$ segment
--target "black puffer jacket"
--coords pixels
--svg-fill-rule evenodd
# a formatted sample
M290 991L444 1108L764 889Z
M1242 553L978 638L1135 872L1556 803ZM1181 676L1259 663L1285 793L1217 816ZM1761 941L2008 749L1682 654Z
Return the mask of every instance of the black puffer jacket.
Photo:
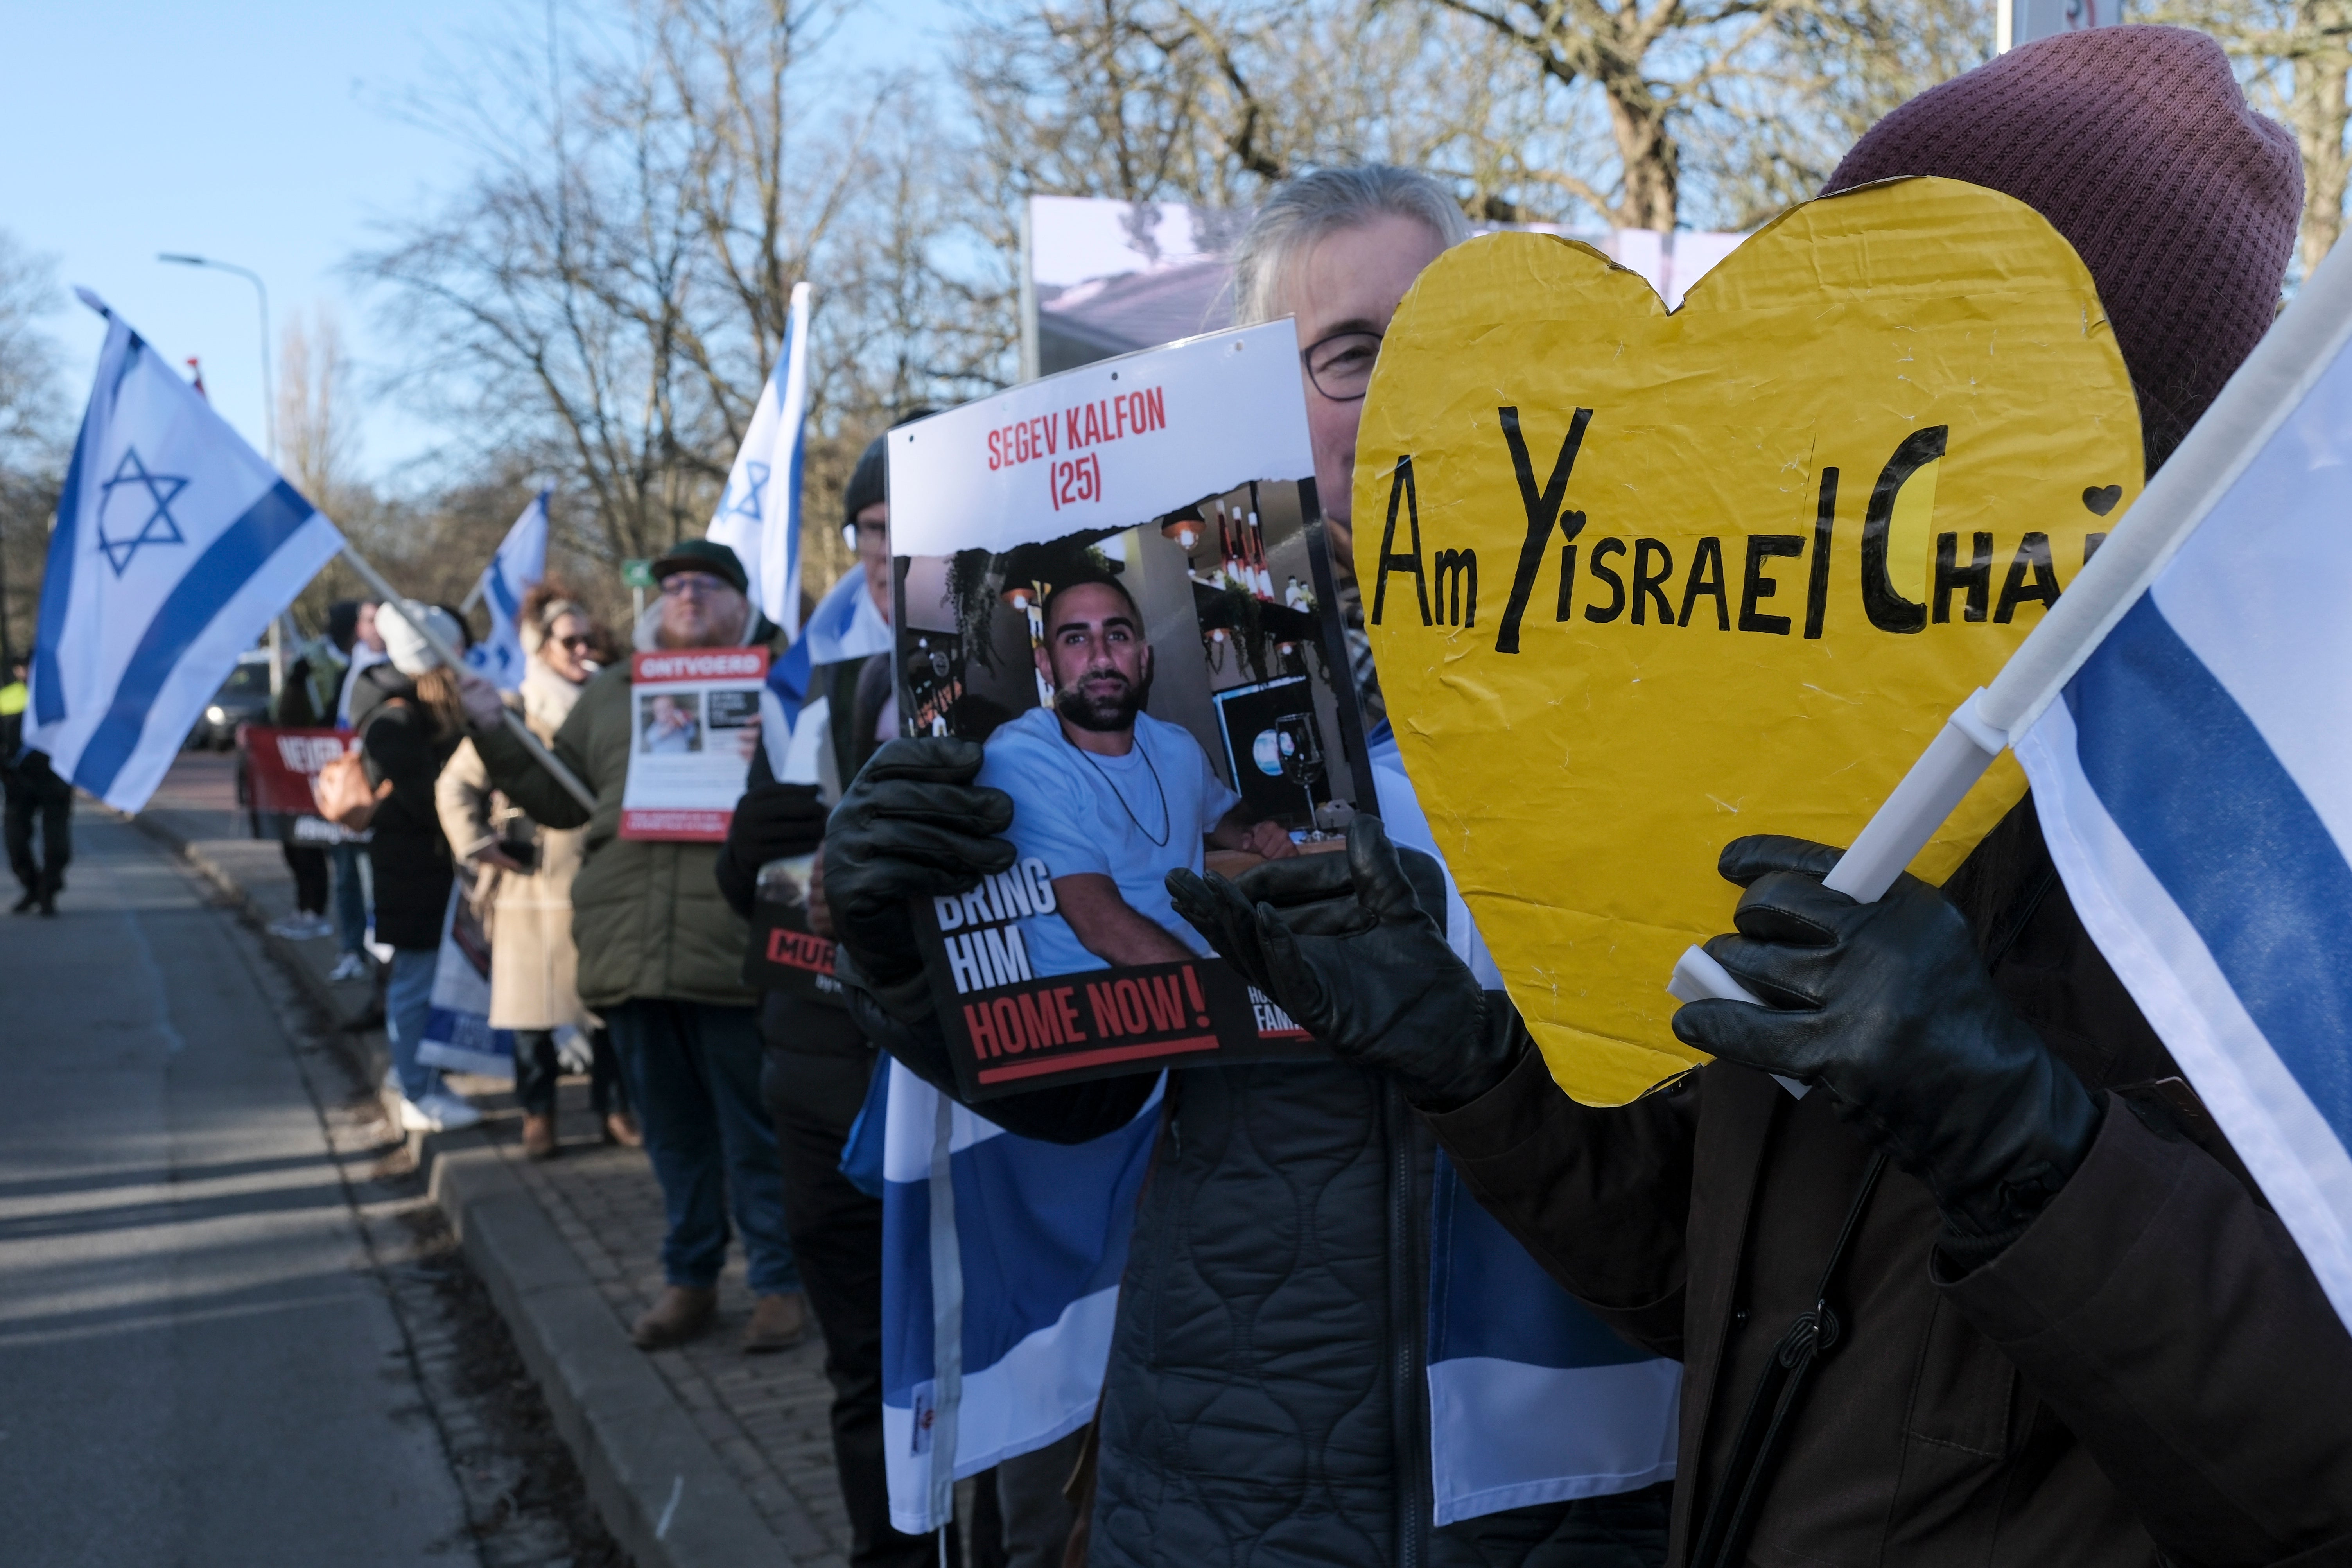
M414 681L387 662L371 666L356 675L351 711L371 784L391 781L393 791L378 805L372 822L370 845L376 940L398 950L436 950L454 876L453 855L439 823L434 784L463 737L457 732L436 732L427 711L419 704Z
M1275 1065L1171 1072L1160 1143L1142 1195L1122 1290L1098 1432L1098 1478L1088 1561L1092 1568L1330 1565L1634 1568L1664 1560L1666 1489L1516 1510L1433 1531L1423 1348L1433 1138L1394 1088L1375 1075L1336 1065ZM1154 1081L1144 1076L986 1100L975 1109L1014 1133L1068 1143L1124 1126ZM852 1010L868 1035L943 1093L956 1093L950 1060L935 1029L912 1029L882 1009L848 973Z

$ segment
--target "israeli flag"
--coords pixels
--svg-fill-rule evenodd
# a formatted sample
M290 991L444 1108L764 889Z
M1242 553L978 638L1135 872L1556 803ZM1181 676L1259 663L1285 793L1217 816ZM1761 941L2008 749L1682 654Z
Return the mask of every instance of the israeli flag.
M2034 724L2011 742L2032 782L2044 836L2081 919L2294 1235L2340 1315L2352 1327L2352 531L2344 514L2352 486L2352 352L2340 352Z
M26 744L48 754L55 771L121 811L137 812L152 794L203 708L273 619L345 544L337 529L278 474L156 351L87 289L77 291L109 324L97 374L60 498L40 597Z
M810 284L799 281L791 291L787 333L772 372L761 393L706 537L731 547L746 567L754 606L789 634L799 629L801 592L800 498L807 392L807 362Z
M481 575L478 591L491 617L489 636L466 651L465 663L506 692L520 689L526 669L526 655L518 631L523 595L544 577L549 530L549 489L541 489L519 516Z
M890 1062L884 1139L884 1432L892 1525L917 1535L941 1527L952 1515L952 1483L1076 1432L1093 1419L1105 1375L1134 1214L1160 1121L1159 1090L1126 1128L1079 1146L1018 1138L948 1100L898 1064Z
M864 570L854 567L821 600L803 633L771 667L761 701L763 743L768 746L771 767L779 782L813 784L818 780L817 761L830 719L828 699L820 694L811 700L810 686L817 667L889 651L892 646L892 627L869 593Z
M1433 1176L1426 1362L1435 1523L1441 1526L1501 1510L1630 1491L1675 1477L1681 1366L1630 1347L1553 1280L1505 1228L1475 1202L1441 1151ZM1382 722L1369 742L1376 797L1391 842L1429 854L1444 866L1389 727ZM1450 944L1488 988L1502 989L1499 974L1447 869L1447 932Z

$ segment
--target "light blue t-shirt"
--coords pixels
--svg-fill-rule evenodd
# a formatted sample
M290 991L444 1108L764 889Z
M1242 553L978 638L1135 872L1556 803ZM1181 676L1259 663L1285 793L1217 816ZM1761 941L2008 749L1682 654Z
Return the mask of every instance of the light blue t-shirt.
M1187 730L1139 713L1133 745L1125 756L1100 756L1070 745L1053 710L1038 707L1001 726L988 740L978 784L1006 791L1016 806L1008 837L1023 857L1043 859L1050 878L1092 873L1112 877L1128 905L1205 957L1211 949L1172 909L1163 879L1171 868L1203 869L1203 838L1241 800L1218 778L1204 751ZM1034 973L1045 975L1106 968L1108 963L1082 945L1060 913L1024 921L1023 934Z

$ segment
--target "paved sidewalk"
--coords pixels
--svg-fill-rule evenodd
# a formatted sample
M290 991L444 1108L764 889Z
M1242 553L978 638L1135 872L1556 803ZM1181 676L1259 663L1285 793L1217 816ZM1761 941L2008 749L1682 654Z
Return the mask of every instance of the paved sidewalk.
M719 1327L696 1344L644 1357L725 1473L691 1479L739 1491L775 1542L761 1561L835 1568L845 1563L850 1537L832 1464L822 1345L815 1333L793 1352L750 1358L734 1347L751 1304L738 1252L721 1278ZM487 1112L482 1135L411 1142L428 1161L443 1144L450 1160L486 1145L593 1285L622 1332L662 1287L657 1255L663 1227L658 1189L644 1153L600 1143L583 1078L564 1081L558 1110L563 1152L552 1162L526 1162L519 1151L520 1113L503 1082L459 1077L453 1081ZM243 897L259 919L273 920L292 910L293 885L277 843L254 840L235 805L233 757L184 752L139 821L177 843L207 876ZM314 995L333 1005L340 1021L357 1017L370 1004L370 987L362 982L331 986L324 978L335 957L331 938L297 942L270 939L306 972ZM579 1454L593 1484L618 1463L611 1455ZM468 1180L446 1184L446 1208L483 1185ZM533 1281L517 1280L518 1299L528 1300ZM625 1539L631 1532L623 1520L607 1520ZM593 1337L600 1347L611 1344L599 1324ZM668 1500L674 1512L683 1478ZM380 1033L369 1043L382 1055ZM599 1429L593 1408L586 1426Z

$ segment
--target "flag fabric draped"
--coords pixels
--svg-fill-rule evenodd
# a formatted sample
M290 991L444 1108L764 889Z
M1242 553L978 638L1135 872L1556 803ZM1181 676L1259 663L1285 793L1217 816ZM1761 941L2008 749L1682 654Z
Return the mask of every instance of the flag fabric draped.
M343 544L341 533L209 406L201 394L94 294L79 294L109 324L96 378L58 507L39 606L26 744L47 753L57 773L121 810L138 811L155 789L192 725L238 659Z
M1103 1384L1135 1209L1160 1118L1158 1091L1126 1128L1083 1144L1065 1146L1016 1137L945 1098L895 1061L890 1064L884 1136L884 1429L892 1524L903 1532L924 1533L951 1518L952 1482L1060 1439L1092 1420Z
M492 994L488 940L467 899L466 880L462 876L452 888L446 907L430 997L430 1010L416 1054L425 1065L495 1078L512 1078L515 1050L514 1031L489 1025Z
M1630 1347L1549 1278L1502 1226L1477 1205L1441 1151L1433 1174L1426 1365L1435 1522L1441 1526L1505 1510L1629 1491L1675 1477L1681 1365ZM1391 841L1442 859L1391 732L1383 723L1370 743L1376 796ZM1448 870L1446 879L1448 942L1491 990L1503 984Z
M527 667L519 627L523 595L544 577L549 530L549 490L542 489L520 515L480 576L479 595L492 619L488 636L465 652L466 664L506 691L519 690Z
M761 701L763 744L768 745L771 768L780 781L806 783L817 780L816 757L829 717L829 703L822 694L811 699L810 688L815 668L891 650L891 627L868 591L864 572L855 568L831 588L811 616L802 634L771 667Z
M807 362L810 285L803 281L793 286L785 340L748 426L707 536L733 549L747 571L754 606L788 633L798 633L802 594L800 497L807 391Z
M2030 777L2043 834L2080 917L2297 1241L2340 1315L2352 1327L2352 536L2342 513L2352 479L2352 352L2340 353L2034 724L2012 743Z

